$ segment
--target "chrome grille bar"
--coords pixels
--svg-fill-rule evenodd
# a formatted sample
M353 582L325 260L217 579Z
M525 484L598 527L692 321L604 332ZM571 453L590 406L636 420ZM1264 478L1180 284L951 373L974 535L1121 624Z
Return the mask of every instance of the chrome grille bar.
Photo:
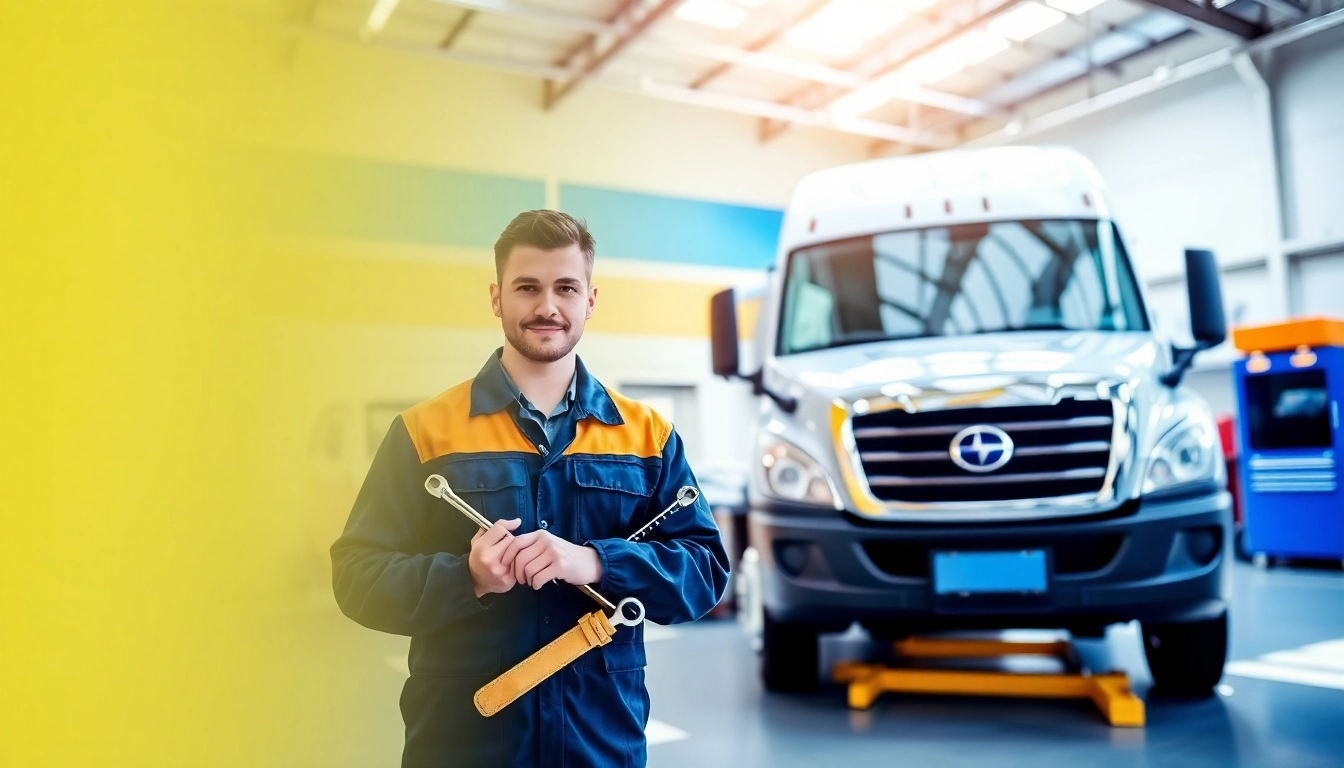
M918 478L889 475L870 475L868 479L870 486L895 487L957 485L975 484L975 485L1098 479L1105 476L1106 468L1093 467L1055 472L1044 472L1000 475L940 476Z
M1023 431L1033 431L1112 426L1113 418L1109 416L1087 416L1061 420L1026 421L1018 422L981 422L996 426L1006 432ZM956 425L921 427L875 427L855 428L854 435L855 439L942 435L953 435L975 424L960 424Z
M1071 454L1105 452L1110 450L1110 444L1104 441L1087 441L1061 445L1018 448L1014 451L1014 456L1041 456L1059 454ZM861 452L860 456L862 461L885 462L951 460L949 451L930 451L910 452L888 451Z

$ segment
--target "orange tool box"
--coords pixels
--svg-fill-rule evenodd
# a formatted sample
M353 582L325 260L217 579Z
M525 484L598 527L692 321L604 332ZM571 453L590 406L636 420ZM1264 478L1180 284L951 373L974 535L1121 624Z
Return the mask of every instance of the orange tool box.
M1292 350L1302 347L1316 348L1330 346L1344 347L1344 321L1321 317L1313 317L1266 325L1233 329L1233 340L1235 348L1244 352L1270 352Z

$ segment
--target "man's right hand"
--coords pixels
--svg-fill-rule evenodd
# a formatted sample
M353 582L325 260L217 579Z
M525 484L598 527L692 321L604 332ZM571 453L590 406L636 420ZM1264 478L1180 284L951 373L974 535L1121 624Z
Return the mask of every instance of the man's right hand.
M472 539L469 560L469 570L477 599L488 593L505 593L515 585L513 553L507 553L508 560L504 559L509 542L512 538L510 532L520 525L521 519L498 520L487 530L478 530Z

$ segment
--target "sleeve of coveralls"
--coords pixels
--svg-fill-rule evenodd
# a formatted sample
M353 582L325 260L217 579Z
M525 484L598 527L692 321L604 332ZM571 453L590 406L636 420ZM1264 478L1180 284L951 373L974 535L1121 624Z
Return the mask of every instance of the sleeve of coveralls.
M648 619L663 625L696 620L713 608L724 594L728 579L728 558L707 502L702 494L694 505L677 511L655 529L649 538L637 543L619 539L604 539L587 542L598 551L604 573L597 591L616 599L629 596L638 598L645 606ZM686 485L699 487L686 461L679 436L673 430L664 446L662 471L650 503L654 515L673 502L679 489Z
M381 444L355 503L342 536L331 547L334 595L343 613L365 627L394 634L419 635L443 629L456 620L486 608L476 597L469 572L468 558L443 552L422 552L420 531L435 499L424 490L421 462L402 419L398 416Z

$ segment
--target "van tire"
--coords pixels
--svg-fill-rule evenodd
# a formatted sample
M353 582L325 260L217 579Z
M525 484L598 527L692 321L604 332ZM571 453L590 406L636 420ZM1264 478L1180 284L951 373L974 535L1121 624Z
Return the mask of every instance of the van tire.
M1228 648L1228 615L1224 613L1215 619L1173 624L1143 624L1144 650L1156 688L1160 693L1180 696L1209 696L1221 678Z
M778 622L774 621L766 611L764 615L760 664L762 681L767 690L793 693L814 691L818 688L819 631L810 625Z
M1243 562L1251 562L1253 558L1252 554L1246 547L1246 533L1244 525L1237 527L1234 542L1234 554L1237 559Z

